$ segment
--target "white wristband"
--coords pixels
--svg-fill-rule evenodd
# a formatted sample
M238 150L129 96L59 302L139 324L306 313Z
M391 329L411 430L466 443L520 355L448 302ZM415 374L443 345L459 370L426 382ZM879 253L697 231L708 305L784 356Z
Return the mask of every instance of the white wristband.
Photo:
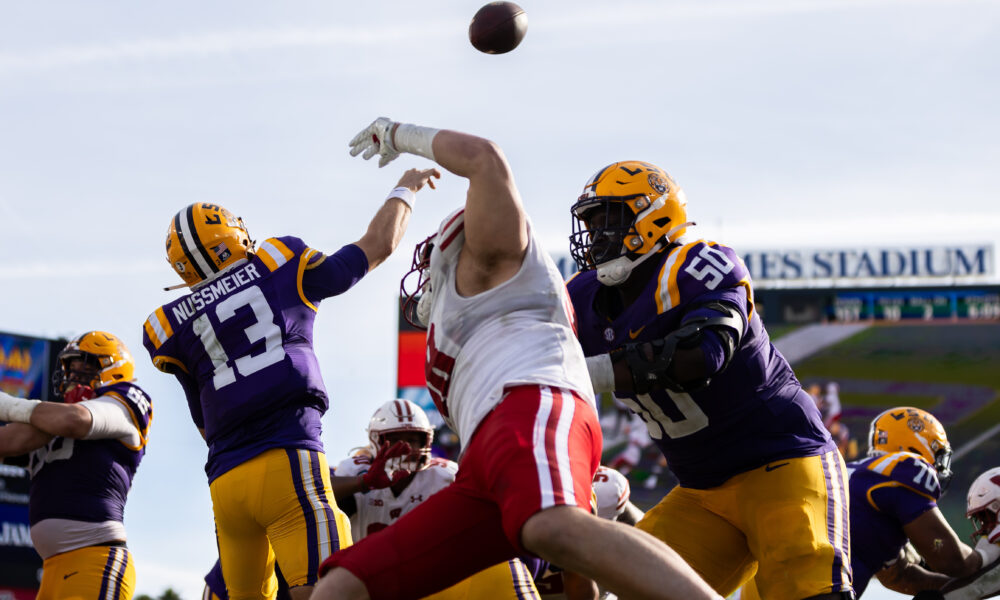
M596 356L586 357L586 362L595 393L613 392L615 388L614 373L613 365L609 354L601 354Z
M990 543L986 537L982 537L976 545L975 549L980 555L982 559L982 563L981 568L989 566L1000 558L1000 545Z
M15 397L0 391L0 421L15 423L30 423L31 414L40 401Z
M432 143L434 138L440 130L401 122L391 134L392 138L392 145L398 151L413 154L424 157L436 162L433 152Z
M401 186L393 189L389 194L386 199L387 200L394 198L400 199L403 202L412 210L414 207L416 200L416 194L411 189Z

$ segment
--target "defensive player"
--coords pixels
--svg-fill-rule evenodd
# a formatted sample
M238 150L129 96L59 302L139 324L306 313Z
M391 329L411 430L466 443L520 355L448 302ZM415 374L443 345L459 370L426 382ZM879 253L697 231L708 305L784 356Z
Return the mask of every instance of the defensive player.
M134 382L134 361L124 344L113 334L93 330L70 341L58 356L58 365L53 377L53 390L65 403L20 399L0 392L0 420L11 423L0 428L0 457L18 456L30 452L28 467L31 476L29 506L32 544L43 559L43 575L37 599L93 598L126 600L132 597L135 584L134 562L126 544L123 511L132 480L143 457L152 416L151 400Z
M811 398L802 388L785 359L773 347L754 307L750 274L734 250L714 242L683 239L689 226L684 193L662 169L646 162L629 161L607 165L590 178L572 210L571 252L581 271L567 283L579 323L577 328L596 392L613 392L641 417L680 483L636 525L672 546L717 592L728 596L756 571L764 597L789 599L850 597L851 589L845 467Z
M606 587L632 598L718 598L672 550L632 528L589 515L592 477L598 465L602 440L585 363L573 333L571 312L559 270L534 238L506 159L496 143L469 134L397 123L381 117L352 140L352 154L379 155L382 166L404 151L426 157L470 182L464 208L445 218L437 233L416 248L414 264L422 294L419 301L404 303L428 329L426 372L428 387L442 416L461 439L462 453L456 481L386 528L333 555L325 564L315 599L392 598L420 597L442 589L486 567L523 554L533 554L594 579ZM400 555L399 548L423 548L417 557Z
M459 466L452 461L431 457L433 428L423 409L411 401L399 399L384 403L373 415L368 426L369 453L347 458L336 467L332 483L338 504L351 517L353 538L358 540L392 525L401 517L454 481ZM521 561L515 558L490 567L428 597L432 600L524 600L538 597L531 575Z
M295 237L268 238L256 249L241 219L216 204L197 203L180 210L168 226L166 258L191 292L155 310L144 324L144 342L156 368L174 374L184 389L192 418L209 445L207 468L224 579L232 600L254 599L271 596L275 555L295 599L308 597L322 559L351 541L347 520L335 504L329 486L329 471L321 440L321 418L329 405L311 340L315 314L321 299L343 293L389 256L404 233L417 192L440 174L435 169L407 171L373 218L364 236L327 257Z

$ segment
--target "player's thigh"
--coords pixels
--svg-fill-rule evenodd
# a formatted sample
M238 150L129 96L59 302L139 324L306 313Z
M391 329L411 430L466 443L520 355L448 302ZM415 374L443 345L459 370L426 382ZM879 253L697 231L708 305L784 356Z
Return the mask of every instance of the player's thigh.
M213 480L210 486L219 552L223 575L229 596L233 600L273 598L276 588L274 576L274 554L268 541L265 527L260 518L258 508L263 501L274 456L280 456L284 450L265 452L230 470Z
M366 537L354 545L334 554L327 565L343 568L362 580L372 600L421 598L451 586L491 565L507 560L516 554L503 533L500 512L494 503L465 489L456 482L433 495L390 526Z
M274 455L269 466L268 478L269 482L260 511L260 519L266 525L267 536L281 566L282 574L290 587L316 584L319 565L334 552L352 543L349 518L337 506L329 479L329 468L323 452L299 449L288 449Z
M850 584L850 552L846 469L838 451L819 456L781 460L789 464L768 471L763 467L747 474L747 479L739 496L746 518L745 529L751 551L759 562L756 584L762 598L803 598L826 593L846 591Z
M523 524L538 512L554 506L573 505L589 511L592 492L592 478L599 464L602 439L596 413L586 402L570 391L546 386L519 386L508 391L502 402L480 426L465 451L458 477L469 477L472 483L492 498L501 509L504 529L511 544L523 553L520 537Z
M56 555L44 561L42 582L35 600L89 600L96 598L115 600L127 600L132 598L135 582L134 566L130 552L125 547L113 546L92 546Z
M485 569L446 589L426 597L425 600L522 600L535 599L539 597L530 573L519 559L515 558L492 566Z
M704 506L704 491L675 487L637 523L636 527L658 538L677 552L714 589L723 596L729 595L753 575L755 564L743 532L728 521Z

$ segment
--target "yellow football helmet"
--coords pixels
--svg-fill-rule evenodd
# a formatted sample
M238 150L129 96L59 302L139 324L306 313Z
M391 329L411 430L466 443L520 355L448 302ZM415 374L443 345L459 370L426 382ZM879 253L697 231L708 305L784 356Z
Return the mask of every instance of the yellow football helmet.
M134 361L129 351L123 342L112 334L101 331L91 331L81 335L70 341L58 355L58 368L52 378L53 388L60 397L73 385L85 385L95 390L113 383L130 381L134 380ZM82 366L79 362L74 366L72 361L83 361Z
M693 223L687 222L686 199L683 191L665 171L652 164L638 161L626 161L612 164L598 171L585 185L583 193L572 207L573 233L570 237L571 252L580 270L597 269L598 279L606 285L618 285L627 279L634 267L678 240Z
M167 260L188 287L211 279L231 265L253 253L253 243L242 219L219 205L206 203L195 203L179 211L172 220L168 229L166 243Z
M935 466L943 490L952 475L950 468L952 450L943 427L939 421L929 412L914 407L898 407L883 412L872 421L870 430L868 455L873 456L892 452L903 451L919 455L929 464Z

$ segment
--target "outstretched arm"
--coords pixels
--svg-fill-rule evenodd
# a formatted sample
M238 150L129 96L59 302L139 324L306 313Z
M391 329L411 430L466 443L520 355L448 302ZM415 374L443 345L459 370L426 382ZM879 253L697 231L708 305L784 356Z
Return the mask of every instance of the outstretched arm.
M30 425L22 423L11 423L0 427L0 458L14 456L19 456L40 448L52 440L53 436L45 433Z
M423 170L411 169L405 172L392 192L370 222L367 232L355 243L366 255L369 272L383 262L396 249L406 230L415 200L415 193L419 191L426 185L435 188L433 178L440 178L439 170L431 168Z
M981 553L963 543L947 522L939 509L935 506L903 527L904 531L912 544L928 564L934 571L955 577L961 577L974 573L983 566L983 557Z
M503 153L495 143L480 137L454 131L442 130L397 123L380 117L351 141L353 156L362 153L365 159L380 154L380 166L384 166L403 152L419 155L434 161L449 171L470 180L465 209L465 241L459 265L458 281L461 293L469 295L491 288L508 279L519 269L527 248L528 240L526 219L510 168Z

